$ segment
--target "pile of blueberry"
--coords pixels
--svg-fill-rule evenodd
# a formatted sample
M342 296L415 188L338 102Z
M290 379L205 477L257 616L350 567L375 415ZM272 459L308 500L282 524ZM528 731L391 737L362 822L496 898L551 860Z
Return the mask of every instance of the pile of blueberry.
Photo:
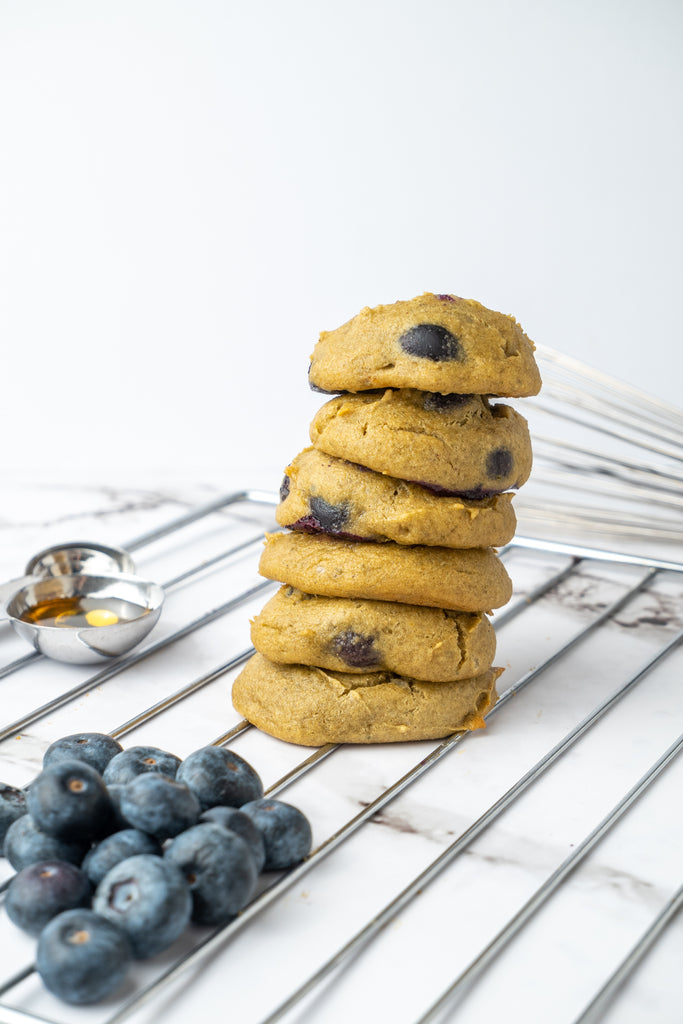
M125 749L108 734L85 733L56 740L45 752L42 771L26 791L0 784L0 843L16 873L9 885L4 906L14 924L38 938L36 967L47 989L71 1004L93 1003L112 993L122 981L132 960L152 957L174 943L190 921L214 927L231 921L253 896L260 871L288 869L305 858L311 849L311 826L302 812L288 803L264 797L262 783L256 771L235 752L217 746L202 747L183 760L165 751L144 745Z

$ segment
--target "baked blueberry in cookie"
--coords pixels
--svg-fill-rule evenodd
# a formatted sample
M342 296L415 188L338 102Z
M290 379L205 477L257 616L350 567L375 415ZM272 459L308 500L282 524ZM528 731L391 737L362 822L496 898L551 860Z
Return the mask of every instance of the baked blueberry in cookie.
M364 539L344 528L350 523L351 511L349 503L332 504L320 497L309 494L308 501L309 512L299 517L296 521L287 524L289 528L295 531L312 534L327 534L351 540L359 540Z
M512 453L507 447L499 447L490 452L487 456L486 461L486 472L489 478L494 479L506 478L512 473L514 464L514 458Z
M472 396L468 394L444 394L425 392L423 402L423 408L428 411L450 411L467 404L471 400Z
M379 665L381 659L375 647L375 637L358 633L349 629L337 634L332 641L332 651L344 662L349 666L355 668L369 668Z
M458 338L444 327L436 324L422 323L407 330L399 337L398 342L404 352L413 356L439 362L461 360L463 356L463 351Z
M335 534L343 531L343 527L348 523L350 510L348 504L334 505L317 496L311 495L309 501L311 516L317 524L317 528L323 532Z

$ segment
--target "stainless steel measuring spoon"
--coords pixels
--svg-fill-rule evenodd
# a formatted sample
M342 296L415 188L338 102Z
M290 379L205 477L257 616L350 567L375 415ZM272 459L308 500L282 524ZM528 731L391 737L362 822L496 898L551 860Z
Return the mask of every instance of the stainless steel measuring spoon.
M16 632L30 642L37 651L53 659L73 663L92 663L127 653L148 634L158 620L164 600L164 592L160 586L135 575L133 561L125 550L97 544L79 542L65 545L55 545L34 556L27 565L25 575L0 586L0 618L7 618Z

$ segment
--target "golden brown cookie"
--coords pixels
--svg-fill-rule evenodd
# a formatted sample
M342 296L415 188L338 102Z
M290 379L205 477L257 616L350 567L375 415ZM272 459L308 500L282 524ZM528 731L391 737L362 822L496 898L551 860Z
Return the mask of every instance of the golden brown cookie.
M315 447L327 454L353 462L387 475L453 494L479 499L520 486L528 479L532 462L531 444L526 420L506 404L491 404L481 395L442 396L413 389L404 389L339 396L329 401L317 412L310 425L310 437Z
M311 357L308 382L315 388L327 392L349 391L354 392L380 388L413 388L445 394L484 394L521 397L537 394L542 383L535 360L533 344L513 317L490 310L478 302L453 296L426 293L414 299L362 310L358 315L334 331L322 332Z
M251 637L255 649L273 662L311 665L342 672L361 673L384 671L425 681L446 682L477 676L492 666L497 641L493 627L484 613L465 613L386 601L319 597L304 593L292 587L283 586L270 600L252 622Z
M365 541L352 542L320 534L287 533L267 535L259 566L261 575L318 596L374 599L463 611L485 611L505 605L512 595L512 583L503 564L492 549L454 549L442 547L407 546L390 543L381 544Z
M480 728L484 725L484 716L496 701L495 680L502 670L493 668L476 678L454 682L421 682L382 672L357 675L298 665L276 665L257 653L247 663L233 684L232 697L234 707L247 720L265 732L287 742L315 746L331 743L366 743L440 739L455 732Z
M278 523L291 529L314 533L319 532L355 539L464 548L505 545L515 533L516 519L509 492L478 500L438 495L421 486L393 478L328 455L314 448L309 448L300 453L287 468L280 492L281 501L275 513Z

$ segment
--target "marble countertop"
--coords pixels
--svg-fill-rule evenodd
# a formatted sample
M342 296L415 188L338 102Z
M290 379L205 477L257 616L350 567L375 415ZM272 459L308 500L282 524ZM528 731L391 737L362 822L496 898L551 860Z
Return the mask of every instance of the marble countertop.
M265 1021L309 978L350 942L353 950L280 1019L298 1022L376 1021L411 1024L424 1018L457 978L465 976L447 1009L429 1017L476 1024L498 1020L574 1022L681 884L683 761L673 760L507 943L495 938L680 735L683 719L679 688L683 655L678 646L640 679L506 808L452 857L444 853L574 728L679 634L683 613L683 575L588 557L576 562L562 552L515 548L503 555L516 587L510 614L497 613L501 705L483 729L440 752L438 743L338 748L292 779L281 793L310 817L317 855L242 921L214 939L206 929L192 929L170 952L137 966L121 997L91 1009L65 1007L45 992L34 973L0 995L0 1020L177 1022L234 1019L243 1024ZM249 622L275 586L267 584L250 598L108 678L95 666L71 666L34 658L2 679L1 780L23 786L38 772L43 751L58 736L81 730L114 731L194 681L207 680L196 692L125 732L124 745L149 742L183 756L225 734L241 721L230 704L231 660L249 648ZM177 483L139 487L15 482L6 486L0 515L0 569L4 580L21 574L30 555L51 543L81 539L124 545L197 506L254 482L237 480L226 485ZM168 586L163 616L141 651L261 582L256 570L262 532L272 526L272 505L250 501L236 503L149 544L135 545L138 572ZM681 1020L680 954L683 922L678 915L618 992L602 1018L608 1022L675 1024ZM247 729L230 741L272 788L314 753ZM0 914L1 987L33 962L34 943ZM1 623L2 665L24 658L29 648ZM118 1010L182 958L183 967L139 1004ZM392 799L382 796L408 773L411 779ZM60 706L54 698L77 687L79 695ZM431 879L432 865L443 855L448 863ZM538 599L535 588L554 579L555 585ZM402 892L420 891L388 912ZM209 566L207 561L236 547L240 549ZM383 927L367 930L378 914ZM0 880L12 870L2 861ZM204 942L202 954L185 957Z

